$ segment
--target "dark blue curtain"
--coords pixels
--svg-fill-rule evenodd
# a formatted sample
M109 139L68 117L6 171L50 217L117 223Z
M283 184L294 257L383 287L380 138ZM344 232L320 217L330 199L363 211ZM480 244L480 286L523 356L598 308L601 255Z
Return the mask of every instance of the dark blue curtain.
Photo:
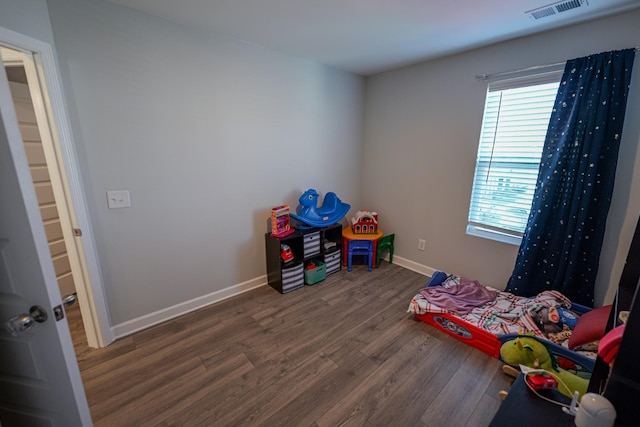
M616 167L635 49L609 52L567 61L550 121L544 147L531 211L512 275L505 290L518 295L533 296L545 290L558 290L573 301L588 306L593 306L594 288L607 216L614 184Z

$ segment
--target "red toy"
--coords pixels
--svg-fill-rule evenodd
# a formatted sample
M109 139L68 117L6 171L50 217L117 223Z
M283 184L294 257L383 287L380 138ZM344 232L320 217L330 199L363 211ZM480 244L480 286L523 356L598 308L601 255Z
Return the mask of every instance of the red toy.
M550 375L546 374L540 375L530 375L526 376L526 380L530 387L534 389L534 390L549 389L557 388L558 384L556 379Z
M284 244L281 244L281 257L284 263L287 263L294 259L291 249L288 245Z
M623 334L624 334L625 326L624 324L613 329L606 334L600 341L598 345L598 354L605 362L611 366L613 363L617 354Z
M362 210L361 210L355 213L357 214L351 219L352 225L352 229L354 234L376 234L378 229L378 213Z

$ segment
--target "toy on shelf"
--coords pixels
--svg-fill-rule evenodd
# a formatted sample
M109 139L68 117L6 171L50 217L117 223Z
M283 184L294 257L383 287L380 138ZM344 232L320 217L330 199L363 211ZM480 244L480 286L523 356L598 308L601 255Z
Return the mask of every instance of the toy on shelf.
M275 237L283 237L290 234L296 231L290 227L290 213L289 206L285 204L285 205L278 206L271 209L271 235Z
M355 216L351 218L352 230L354 234L376 234L378 229L378 213L364 210L360 210L356 212Z
M350 208L350 205L342 202L334 192L328 192L325 196L322 206L317 206L319 195L315 189L309 189L300 196L299 201L300 204L297 209L297 214L290 213L290 216L303 223L315 227L325 227L338 222L345 216Z
M281 258L282 260L285 264L291 261L294 257L292 252L290 246L289 246L285 244L281 244Z

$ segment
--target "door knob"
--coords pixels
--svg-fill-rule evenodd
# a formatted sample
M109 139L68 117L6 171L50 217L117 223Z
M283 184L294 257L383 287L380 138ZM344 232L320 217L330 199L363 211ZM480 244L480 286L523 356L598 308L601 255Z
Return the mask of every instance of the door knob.
M76 302L77 298L77 294L75 292L73 293L67 294L63 296L62 297L62 302L64 307L68 307L72 305Z
M41 306L35 305L30 308L29 314L21 314L13 317L5 322L5 329L13 336L17 336L27 331L33 327L35 323L42 323L46 321L48 317L47 313Z

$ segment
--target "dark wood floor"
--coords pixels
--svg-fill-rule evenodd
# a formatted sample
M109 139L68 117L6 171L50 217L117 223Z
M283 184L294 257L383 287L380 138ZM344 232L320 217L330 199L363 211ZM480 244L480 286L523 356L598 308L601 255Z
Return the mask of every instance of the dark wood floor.
M73 332L77 355L95 426L339 426L487 426L499 406L498 390L509 388L510 381L501 371L501 363L413 318L406 312L410 299L426 283L427 277L384 262L380 269L368 272L365 266L354 266L353 272L342 271L331 275L321 283L281 295L269 287L263 287L116 341L104 349L89 349L79 333ZM78 310L74 308L68 315L72 329L81 328Z

